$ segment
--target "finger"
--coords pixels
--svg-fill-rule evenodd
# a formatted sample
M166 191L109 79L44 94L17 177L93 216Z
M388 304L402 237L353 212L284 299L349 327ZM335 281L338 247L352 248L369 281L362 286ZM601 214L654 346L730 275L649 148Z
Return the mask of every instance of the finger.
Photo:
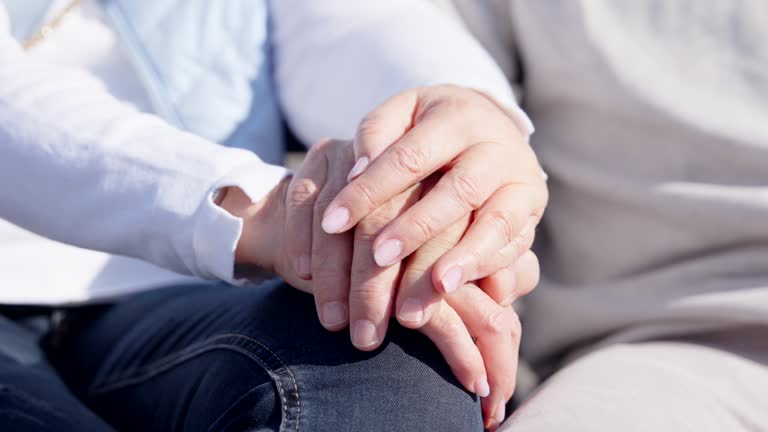
M545 192L541 192L539 187L526 184L512 184L503 187L495 192L487 202L476 212L472 225L457 246L441 257L435 265L433 277L436 286L444 292L450 293L466 282L483 278L511 265L519 259L533 244L535 231L546 203Z
M515 388L518 352L521 332L520 322L514 310L510 307L501 307L485 293L474 285L468 283L451 295L446 297L446 301L459 315L469 331L476 337L476 343L484 361L490 387L490 394L482 403L487 426L494 419L503 418L504 405L511 397Z
M376 265L371 254L373 240L383 227L419 198L421 189L417 186L403 193L362 219L354 231L354 240L349 299L349 305L352 343L359 349L369 351L377 348L383 340L386 333L391 312L395 290L398 284L400 269L399 265L382 268Z
M397 296L397 319L403 326L414 329L419 328L429 321L437 305L442 299L441 294L434 289L431 276L433 265L438 258L457 244L464 233L469 223L469 217L465 217L426 243L406 261Z
M343 186L346 182L343 173L343 168L351 166L352 160L351 146L347 143L335 141L328 144L331 148L323 151L328 169L326 181L315 203L313 214L313 226L311 268L313 288L318 315L323 326L330 330L339 330L347 326L349 315L348 304L349 286L349 272L352 260L352 232L341 235L329 235L320 226L321 217L328 203Z
M432 287L431 272L433 259L425 260L417 256L423 249L403 264L395 264L394 268L404 264L405 269L398 288L396 304L396 316L400 324L407 328L416 329L420 328L429 322L439 304L442 300L441 295ZM424 248L430 247L428 243Z
M424 115L418 124L371 162L366 169L343 189L329 206L323 217L323 228L330 233L338 233L348 230L372 211L445 165L469 146L469 138L455 127L456 114L437 109Z
M504 185L509 167L501 145L493 143L475 145L462 154L448 172L443 175L432 190L402 216L390 224L376 241L374 255L378 264L382 266L390 265L408 255L456 221L479 207L498 189ZM487 160L489 154L497 155L492 162Z
M294 175L288 187L286 201L286 226L291 227L291 234L287 239L287 251L295 273L301 278L306 280L311 279L311 256L314 206L322 185L326 182L327 161L320 151L327 146L330 141L324 141L314 145L302 164Z
M483 397L489 396L490 390L486 370L482 357L467 328L455 311L443 301L438 306L430 321L420 329L436 346L443 356L459 382L469 391Z
M418 90L411 90L395 95L366 116L359 124L353 144L355 156L355 163L346 180L350 181L360 175L379 154L403 136L412 127L414 115L418 107Z
M518 299L530 293L538 284L540 276L540 270L538 258L532 251L528 250L511 266L505 268L478 281L480 288L502 307L510 306Z

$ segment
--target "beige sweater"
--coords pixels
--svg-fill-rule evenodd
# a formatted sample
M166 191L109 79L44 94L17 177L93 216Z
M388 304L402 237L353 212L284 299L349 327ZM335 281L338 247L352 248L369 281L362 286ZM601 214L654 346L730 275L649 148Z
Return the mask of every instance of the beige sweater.
M538 129L531 141L550 177L551 202L539 238L544 280L529 298L524 326L524 352L538 360L604 337L635 339L749 323L765 324L768 336L768 3L764 0L720 1L680 0L519 0L456 0L456 9L513 80L518 81L523 104Z

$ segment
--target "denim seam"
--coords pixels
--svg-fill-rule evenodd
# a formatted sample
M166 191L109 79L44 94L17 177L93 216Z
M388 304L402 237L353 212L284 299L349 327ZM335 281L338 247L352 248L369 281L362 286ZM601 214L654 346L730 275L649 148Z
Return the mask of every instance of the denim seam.
M177 352L159 359L147 365L118 372L96 380L88 392L89 396L104 394L127 386L139 384L184 362L206 353L219 349L228 349L239 353L256 362L267 371L277 385L282 404L283 418L281 422L280 431L288 431L291 423L295 423L295 431L300 432L300 424L301 406L297 381L293 373L273 350L261 342L241 334L221 334L191 345ZM266 359L259 355L258 349L264 350L270 358ZM290 395L285 388L289 383L293 391ZM295 408L295 416L291 415Z
M222 422L225 417L229 412L234 407L240 403L241 401L246 399L259 389L260 386L257 386L247 392L238 399L228 408L214 421L212 423L208 430L210 432L217 430L228 430L230 425L238 420L237 418L228 419L230 420L222 425L218 424Z

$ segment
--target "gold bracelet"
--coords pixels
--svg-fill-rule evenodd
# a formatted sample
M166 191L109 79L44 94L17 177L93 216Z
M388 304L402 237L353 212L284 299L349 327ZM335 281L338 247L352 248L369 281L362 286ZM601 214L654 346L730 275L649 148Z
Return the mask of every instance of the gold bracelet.
M22 47L26 50L29 50L37 45L51 35L61 24L69 13L81 4L81 0L71 0L64 9L63 9L49 21L37 32L29 38L21 43Z

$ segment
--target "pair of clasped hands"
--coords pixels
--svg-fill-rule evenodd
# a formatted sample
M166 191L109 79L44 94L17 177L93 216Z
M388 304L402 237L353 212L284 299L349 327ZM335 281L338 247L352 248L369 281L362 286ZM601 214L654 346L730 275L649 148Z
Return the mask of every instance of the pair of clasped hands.
M393 97L366 116L359 126L354 142L326 140L311 148L302 166L259 203L253 204L240 190L225 193L221 206L246 220L235 260L275 271L290 284L315 296L319 320L328 330L337 331L349 326L353 345L362 350L374 350L383 342L392 313L404 327L420 330L436 344L463 387L481 396L486 426L493 428L504 419L504 407L514 390L521 327L511 302L531 291L539 281L538 258L530 251L536 227L547 204L547 189L537 159L509 113L487 95L473 90L448 85L409 90Z

